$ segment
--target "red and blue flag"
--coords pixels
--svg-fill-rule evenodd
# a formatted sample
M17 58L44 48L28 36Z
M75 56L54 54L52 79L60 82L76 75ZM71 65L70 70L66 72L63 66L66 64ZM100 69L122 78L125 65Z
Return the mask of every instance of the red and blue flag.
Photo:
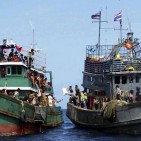
M121 12L117 14L114 16L114 21L122 21L122 16Z
M101 17L101 11L91 16L91 19L100 19Z

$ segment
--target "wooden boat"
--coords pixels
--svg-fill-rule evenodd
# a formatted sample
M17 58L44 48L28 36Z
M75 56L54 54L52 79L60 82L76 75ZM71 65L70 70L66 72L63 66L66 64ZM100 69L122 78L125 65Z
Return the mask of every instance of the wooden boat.
M137 102L135 103L129 104L115 108L115 115L113 115L113 120L103 117L100 110L94 111L95 110L85 109L81 108L70 103L67 104L67 115L72 122L77 126L79 126L85 128L90 128L94 129L108 133L113 133L118 134L116 133L127 134L141 134L141 102Z
M91 128L99 130L102 130L106 132L113 133L141 134L141 95L140 91L141 87L141 49L140 44L137 38L133 38L133 33L127 33L127 38L123 40L122 38L119 43L115 45L101 45L99 44L95 46L89 45L86 48L86 57L84 66L83 77L83 81L82 85L87 93L88 102L87 103L87 109L82 108L75 105L69 102L67 105L67 116L75 125L80 126L86 128ZM116 100L116 86L120 87L121 91L119 100ZM109 100L104 108L102 103L105 98ZM98 108L95 108L95 99L99 100L98 101ZM131 92L132 96L132 102L130 99L129 92Z
M39 53L39 51L32 46L32 47L27 50L23 50L23 48L12 42L14 41L3 40L3 44L0 45L0 136L22 135L29 134L33 134L37 133L42 132L50 128L57 127L63 123L63 117L61 107L44 105L39 101L39 103L35 105L30 103L24 99L27 94L31 94L36 92L38 98L41 97L41 93L40 89L44 89L44 94L54 94L53 90L52 79L52 71L46 71L45 56ZM38 83L33 83L29 74L28 76L30 70L30 74L34 72L39 76L46 78L47 76L47 80L51 85L47 88L43 87L41 88ZM14 50L19 60L14 59L9 55L10 50ZM18 99L13 95L16 90L20 88ZM23 61L23 56L26 56ZM35 97L35 95L32 96Z

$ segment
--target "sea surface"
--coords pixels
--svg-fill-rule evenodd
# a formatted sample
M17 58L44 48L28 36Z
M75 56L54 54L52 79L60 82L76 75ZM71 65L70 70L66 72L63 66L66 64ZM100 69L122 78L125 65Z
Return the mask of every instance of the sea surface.
M56 128L50 129L45 132L39 134L33 135L20 136L12 137L0 137L0 141L141 141L141 135L139 136L135 136L123 135L107 134L90 129L83 129L76 127L75 126L66 116L66 110L63 110L64 116L64 124Z

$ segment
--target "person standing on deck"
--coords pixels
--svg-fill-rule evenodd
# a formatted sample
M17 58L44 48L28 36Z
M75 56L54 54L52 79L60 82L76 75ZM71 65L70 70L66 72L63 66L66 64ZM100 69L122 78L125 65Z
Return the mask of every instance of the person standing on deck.
M19 88L14 92L14 96L13 97L18 100L19 98L19 94L20 88Z
M136 87L136 96L135 100L137 101L141 101L141 94L140 87Z
M120 90L119 85L116 85L116 98L117 100L121 100L121 88Z
M83 92L82 90L81 97L81 106L82 108L86 108L87 106L87 94L85 90Z
M49 107L53 107L53 97L50 92L48 98L48 103Z
M77 98L76 103L77 106L80 106L81 100L81 95L80 90L78 86L79 85L75 85L75 89L76 93L75 94Z

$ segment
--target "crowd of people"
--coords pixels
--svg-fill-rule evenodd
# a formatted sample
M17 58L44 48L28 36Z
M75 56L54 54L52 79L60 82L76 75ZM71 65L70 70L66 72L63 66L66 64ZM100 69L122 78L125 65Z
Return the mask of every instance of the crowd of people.
M73 92L72 86L69 86L69 88L67 88L68 94L70 97L69 102L79 107L88 109L97 110L98 110L105 106L107 102L108 102L112 99L105 97L96 97L95 95L95 97L89 94L87 94L87 90L85 89L82 91L81 92L78 86L79 85L75 85L75 92ZM136 92L134 95L134 90L130 90L128 93L124 94L123 93L119 86L120 85L116 85L116 89L113 99L118 100L123 100L127 102L128 103L133 103L135 101L141 101L141 92L139 87L136 88Z
M73 91L72 86L69 86L69 88L67 88L68 94L70 97L69 102L81 108L90 109L96 110L100 109L107 104L105 103L109 101L109 99L105 98L107 97L101 98L99 98L95 97L95 99L92 95L88 95L87 92L87 90L85 89L82 91L81 92L78 86L79 85L75 85L75 94Z
M4 89L0 91L1 94L7 95L16 99L22 101L31 105L38 106L48 106L53 108L54 107L56 103L58 103L62 101L62 99L58 101L53 95L54 94L49 93L45 93L41 88L40 91L40 95L41 93L40 97L38 92L29 91L31 92L27 93L24 97L21 97L20 92L21 91L18 87L18 89L14 91L11 91Z
M32 62L33 61L31 55L29 59L28 61L28 58L29 57L25 56L16 50L17 49L12 48L10 53L8 55L8 53L4 51L2 55L1 53L0 60L2 62L22 62L28 64L28 62L30 60Z
M38 90L38 92L31 91L28 93L23 97L21 97L20 92L21 91L18 87L18 89L14 91L12 90L8 90L4 89L0 91L1 94L4 94L14 98L21 101L26 102L32 105L39 106L39 105L46 106L54 107L55 104L60 102L62 99L58 101L56 99L51 92L52 92L52 83L47 81L47 77L45 77L42 73L38 73L38 71L32 70L30 68L34 60L32 56L34 55L34 49L29 50L28 55L28 57L23 55L20 51L16 49L16 45L15 48L11 48L10 52L9 52L4 49L2 54L0 54L0 62L22 62L28 66L25 76L27 78L31 81L32 85L32 87L36 87ZM6 71L5 67L1 67L0 70L0 77L3 78L6 76ZM39 95L40 92L40 97Z
M120 87L118 86L120 85L116 85L116 89L114 99L120 100L124 100L129 103L133 103L135 101L141 101L141 92L139 87L136 87L136 92L133 91L135 90L130 90L127 92L126 93L122 91Z
M27 69L26 76L30 81L31 79L32 85L32 87L36 85L38 85L39 88L45 91L51 91L51 86L52 86L51 82L47 82L47 77L44 77L44 75L39 73L36 71L32 71L29 69Z
M31 66L33 61L34 60L32 56L34 55L34 49L30 49L28 52L28 56L22 54L19 50L19 48L17 51L16 46L15 48L11 48L11 50L9 54L8 51L4 50L3 52L0 56L0 62L22 62L26 64L27 66Z

